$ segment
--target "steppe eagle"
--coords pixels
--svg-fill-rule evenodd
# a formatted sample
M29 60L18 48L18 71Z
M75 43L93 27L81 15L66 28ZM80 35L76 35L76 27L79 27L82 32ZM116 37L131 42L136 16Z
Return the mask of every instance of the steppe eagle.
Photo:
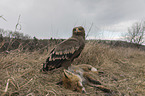
M72 37L68 38L70 39L65 40L59 44L53 49L52 50L49 55L49 56L46 61L47 62L43 63L43 66L42 71L50 71L57 68L62 67L66 68L66 69L70 66L72 61L79 56L83 49L85 45L85 31L83 27L81 26L73 28Z

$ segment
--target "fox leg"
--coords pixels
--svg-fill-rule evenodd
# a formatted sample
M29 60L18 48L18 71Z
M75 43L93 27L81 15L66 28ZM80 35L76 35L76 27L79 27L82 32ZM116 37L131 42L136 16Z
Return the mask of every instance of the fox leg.
M86 93L85 87L83 86L82 82L77 82L77 85L76 90L82 92L82 93Z
M86 81L88 85L89 85L98 89L99 89L104 92L108 93L112 93L112 90L103 86L100 81L96 79L98 77L95 78L94 74L91 72L86 72L83 74L84 78L88 81Z
M95 75L91 72L84 72L83 77L85 78L86 82L95 84L100 85L101 85L101 83L98 79L97 81L96 78L92 75Z
M94 85L95 88L96 86L96 88L101 90L102 91L106 93L112 93L112 90L108 88L101 85Z

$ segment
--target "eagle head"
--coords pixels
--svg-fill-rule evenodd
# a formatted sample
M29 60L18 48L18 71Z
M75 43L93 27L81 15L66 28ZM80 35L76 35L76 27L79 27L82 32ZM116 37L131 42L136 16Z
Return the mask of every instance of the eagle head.
M83 36L84 39L85 37L85 31L83 27L81 26L77 26L79 27L74 27L73 30L73 36Z

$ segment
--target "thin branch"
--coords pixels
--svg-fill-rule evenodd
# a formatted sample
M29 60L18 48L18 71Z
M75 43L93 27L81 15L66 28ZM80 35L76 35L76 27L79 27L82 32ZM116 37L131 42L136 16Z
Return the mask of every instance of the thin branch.
M33 80L33 78L31 78L28 82L18 88L21 88L25 86Z
M10 79L8 79L7 82L4 92L6 93L8 89Z
M55 92L51 91L52 90L47 90L48 94L47 92L46 96L49 96L50 92L51 93L55 94L53 95L56 96Z
M30 93L25 96L36 96L32 93Z
M88 37L93 25L93 22L90 27L86 36L86 39Z
M7 21L3 16L2 14L0 17L1 18L6 21Z
M18 26L20 26L19 30L21 30L20 19L21 15L20 14L17 22L17 23L15 27L15 33L18 28Z

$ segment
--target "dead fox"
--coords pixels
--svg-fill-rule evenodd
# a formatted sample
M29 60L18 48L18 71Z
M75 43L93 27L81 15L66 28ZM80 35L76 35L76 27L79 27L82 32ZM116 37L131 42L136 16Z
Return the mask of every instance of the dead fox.
M86 84L99 89L103 91L108 93L112 91L111 90L103 86L102 85L100 81L98 80L96 80L95 76L96 76L98 72L96 68L92 67L91 65L83 64L81 65L73 65L68 68L68 70L65 69L64 71L63 80L62 78L63 86L66 88L77 91L84 93L86 93L85 87L82 85Z

